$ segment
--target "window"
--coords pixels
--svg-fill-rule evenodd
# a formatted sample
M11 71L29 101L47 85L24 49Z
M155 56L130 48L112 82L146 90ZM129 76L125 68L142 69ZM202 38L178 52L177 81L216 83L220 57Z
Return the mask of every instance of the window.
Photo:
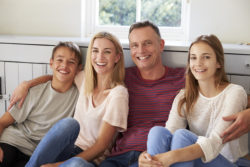
M82 0L82 7L83 11L82 16L83 22L82 31L83 36L88 37L92 36L95 33L101 31L108 31L114 33L117 37L122 38L127 38L128 34L129 26L137 21L145 20L149 20L159 26L161 32L162 38L169 40L186 40L187 6L186 0Z

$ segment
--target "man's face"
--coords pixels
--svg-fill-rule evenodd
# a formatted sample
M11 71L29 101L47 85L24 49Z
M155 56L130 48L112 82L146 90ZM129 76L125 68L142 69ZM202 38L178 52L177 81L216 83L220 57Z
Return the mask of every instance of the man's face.
M164 42L151 27L147 27L137 28L132 31L129 36L129 44L131 52L131 55L132 59L136 65L139 69L140 70L149 70L154 69L157 65L161 65L162 64L161 57L161 52L163 51L164 47Z

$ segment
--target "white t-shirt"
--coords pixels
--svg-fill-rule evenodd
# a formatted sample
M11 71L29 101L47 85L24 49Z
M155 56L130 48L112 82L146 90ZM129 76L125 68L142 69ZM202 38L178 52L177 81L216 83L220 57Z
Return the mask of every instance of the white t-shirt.
M128 104L128 93L125 87L120 85L113 88L114 89L107 90L109 93L106 98L101 104L96 107L93 106L92 95L86 97L84 93L84 73L82 70L77 76L75 80L77 86L79 90L79 96L76 107L74 118L79 122L80 126L80 132L75 144L81 148L81 149L85 150L92 146L97 140L100 128L103 121L117 127L118 131L125 131L127 128Z
M241 86L233 84L229 84L221 93L214 97L210 98L205 97L200 93L192 111L188 116L185 112L185 104L182 108L182 112L184 117L179 116L177 109L179 100L183 97L185 91L181 90L176 97L173 103L168 120L165 127L173 133L178 129L186 128L187 123L191 131L198 135L198 139L197 142L200 146L205 155L204 162L208 162L212 160L217 157L219 153L232 162L236 161L241 157L245 156L248 152L248 135L246 134L239 138L225 144L222 144L222 140L220 134L233 122L224 121L221 117L230 115L241 111L245 109L247 105L247 96L245 90Z

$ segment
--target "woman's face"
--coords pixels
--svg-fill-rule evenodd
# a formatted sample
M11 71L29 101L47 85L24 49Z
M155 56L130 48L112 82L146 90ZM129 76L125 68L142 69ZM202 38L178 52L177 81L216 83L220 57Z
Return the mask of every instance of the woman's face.
M94 40L94 41L91 52L91 57L92 65L94 68L97 74L103 74L101 75L110 74L114 71L113 70L116 62L117 63L119 61L120 57L120 55L116 53L116 49L114 44L109 40L105 38L98 38Z
M215 75L217 68L220 68L220 66L218 62L217 63L216 55L213 49L207 44L203 42L200 42L193 45L190 50L190 67L191 71L194 76L198 81L198 82L203 81L209 81L214 82L215 78Z

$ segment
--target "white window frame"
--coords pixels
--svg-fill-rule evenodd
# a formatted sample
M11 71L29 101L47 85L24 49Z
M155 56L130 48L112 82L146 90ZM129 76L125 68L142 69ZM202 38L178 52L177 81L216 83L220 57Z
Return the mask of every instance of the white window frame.
M110 26L98 25L98 14L99 0L82 0L82 16L81 33L81 37L85 38L87 37L91 37L96 33L102 31L107 31L112 33L116 35L118 38L123 39L127 39L128 36L129 26ZM186 40L188 36L187 32L188 32L189 12L189 7L188 0L182 0L182 11L181 20L182 18L181 26L177 28L173 27L159 27L161 34L162 38L166 40L182 41ZM140 17L139 11L137 11L137 16L136 21L138 21ZM140 5L141 0L136 0L137 6Z

